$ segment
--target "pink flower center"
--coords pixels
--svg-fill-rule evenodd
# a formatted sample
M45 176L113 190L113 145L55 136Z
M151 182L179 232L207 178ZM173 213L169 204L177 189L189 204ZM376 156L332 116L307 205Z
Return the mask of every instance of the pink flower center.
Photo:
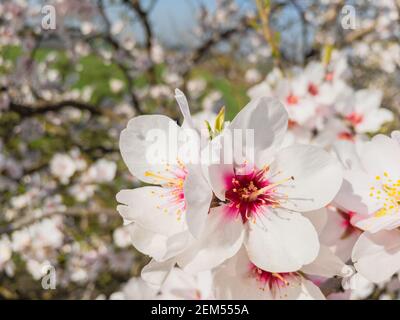
M268 289L273 291L276 289L288 286L292 278L300 276L296 272L281 273L272 273L261 269L254 265L255 264L250 263L250 275L256 278L258 282L262 285L262 289L268 288Z
M225 180L225 196L228 203L227 209L229 215L235 217L240 214L243 222L244 223L250 219L254 219L257 214L261 211L260 209L264 206L275 206L279 204L279 197L276 193L276 187L284 182L293 179L293 176L277 183L270 182L265 176L265 174L269 169L267 166L265 169L261 170L254 169L243 175L235 174L227 176Z
M334 73L332 72L328 72L325 77L326 81L332 81L334 77Z
M352 211L345 212L345 211L338 209L337 208L337 212L341 215L342 218L341 225L344 230L344 231L341 237L343 239L347 238L347 237L355 232L358 232L359 230L357 227L352 224L352 218L357 215L357 213Z
M346 121L347 120L352 124L355 126L356 125L360 124L363 120L363 116L355 112L354 112L346 116Z
M341 132L339 133L338 133L337 137L339 138L337 139L344 140L353 141L354 139L353 135L351 133L347 132Z
M308 92L313 96L314 96L318 95L319 91L317 86L315 85L316 84L310 83L308 87Z
M288 128L290 129L296 127L298 125L297 122L291 119L289 119L288 122Z
M299 100L299 98L295 95L291 93L287 96L286 101L288 105L294 105L298 104Z

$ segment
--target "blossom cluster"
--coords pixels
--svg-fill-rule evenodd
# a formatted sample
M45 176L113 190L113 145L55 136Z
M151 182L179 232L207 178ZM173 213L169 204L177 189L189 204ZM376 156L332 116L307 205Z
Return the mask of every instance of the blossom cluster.
M232 121L220 127L217 116L207 144L193 144L199 155L216 143L221 156L219 163L195 164L180 160L155 163L146 158L150 145L148 135L155 128L165 131L167 137L170 125L178 126L172 119L159 115L150 115L133 118L120 136L120 150L125 163L132 175L149 185L131 190L122 190L117 195L118 209L131 236L132 245L153 259L142 269L142 278L151 286L161 288L176 266L185 273L194 276L207 271L212 273L213 297L223 299L321 299L326 298L316 284L334 276L343 278L343 287L353 289L362 278L377 283L388 281L399 271L397 242L400 183L397 167L399 156L398 132L394 132L392 138L378 134L370 142L366 132L376 132L384 124L393 120L392 112L381 107L381 91L369 89L354 90L342 79L347 62L339 55L328 65L312 61L304 70L294 69L285 77L276 69L265 80L248 91L251 100ZM241 141L241 148L249 147L254 154L252 158L227 158L224 149L231 147L232 140L227 138L233 131L252 129L255 135L251 140ZM175 96L185 119L180 130L190 127L196 131L200 130L191 117L187 100L178 88ZM166 145L171 146L173 141L167 141Z
M399 294L396 211L397 207L396 144L400 105L398 92L400 61L399 11L395 0L352 2L357 14L357 29L342 29L341 1L250 1L218 0L211 6L205 1L172 0L182 7L165 9L165 1L85 0L1 0L0 9L0 298L49 299L159 299L263 298L395 299ZM175 149L172 157L160 162L158 145L145 138L151 129L163 135L168 130L184 140L162 140L162 150ZM42 28L43 8L46 4L55 7L56 30ZM55 272L55 290L46 288L41 282L50 270ZM186 154L215 162L191 161L181 155ZM262 21L257 2L268 15L268 23ZM168 28L159 27L165 22L160 16L174 18ZM179 13L187 8L193 19Z

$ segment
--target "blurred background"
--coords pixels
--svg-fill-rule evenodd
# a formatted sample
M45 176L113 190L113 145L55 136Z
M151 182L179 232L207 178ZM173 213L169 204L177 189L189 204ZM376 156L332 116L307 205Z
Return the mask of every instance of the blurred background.
M161 113L180 121L179 109L174 99L174 89L179 88L187 94L192 112L200 122L214 118L223 105L226 109L226 119L230 120L250 99L248 90L272 77L276 72L306 67L312 60L328 65L344 56L346 61L340 72L353 89L372 88L383 91L382 106L393 111L394 119L381 128L382 133L397 128L400 108L400 22L400 4L398 0L373 1L315 0L139 0L0 0L0 299L85 299L108 298L121 289L133 277L137 276L148 259L133 248L116 208L115 194L122 189L140 186L140 182L130 175L121 158L118 148L119 134L130 118L143 114ZM56 271L57 286L55 290L44 290L42 283L43 268L49 266ZM380 292L372 290L362 298L379 298ZM347 4L350 11L342 10Z

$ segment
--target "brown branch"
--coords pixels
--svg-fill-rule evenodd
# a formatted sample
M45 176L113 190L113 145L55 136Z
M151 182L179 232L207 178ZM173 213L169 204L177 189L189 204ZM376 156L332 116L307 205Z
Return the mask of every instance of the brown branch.
M149 69L150 78L150 82L154 83L156 80L156 72L154 67L154 63L152 59L152 50L154 43L154 36L151 25L149 19L149 12L151 11L146 11L142 6L139 0L124 0L124 3L129 5L137 15L143 27L144 31L145 41L144 45L148 55L148 57L151 63ZM149 7L152 8L153 6Z
M369 34L375 30L376 23L372 23L371 25L365 28L358 30L352 31L354 32L349 33L345 36L344 43L346 44L350 44L355 41L358 40L362 39L365 36Z
M141 5L139 0L133 0L130 2L132 7L136 13L143 26L145 35L145 46L149 54L150 56L151 54L153 43L153 34L151 26L149 20L148 16L148 12L143 9Z
M216 33L193 51L190 66L182 73L183 79L187 77L190 71L191 66L200 62L204 59L207 55L216 45L222 41L228 40L232 36L238 33L246 30L250 27L250 23L247 18L243 18L240 23L236 26L232 28Z
M6 226L0 228L0 235L6 234L8 235L18 230L20 230L42 220L56 215L73 216L83 216L98 215L102 213L109 215L116 215L116 210L107 208L99 208L99 211L81 208L70 208L65 211L56 211L48 213L38 217L25 217L10 223Z
M58 111L66 107L72 107L84 111L88 111L94 115L101 115L102 113L96 107L86 103L78 101L70 100L65 100L59 102L53 103L43 104L35 106L29 106L12 101L11 101L9 106L9 110L17 113L23 118L31 117L33 116L48 113L46 112Z

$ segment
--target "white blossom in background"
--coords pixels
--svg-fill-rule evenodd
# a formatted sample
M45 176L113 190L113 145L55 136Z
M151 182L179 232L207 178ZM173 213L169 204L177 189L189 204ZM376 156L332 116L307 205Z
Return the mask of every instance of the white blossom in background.
M121 91L124 87L124 82L122 80L116 79L111 79L109 83L110 84L110 88L113 93L117 93Z
M121 227L119 228L114 230L113 235L113 239L115 243L118 247L123 248L127 247L131 245L131 239L129 230L125 227Z
M276 2L260 1L266 8L272 39L266 34L255 5L231 0L218 0L212 8L194 3L192 27L179 28L183 18L173 9L172 21L179 29L171 41L157 25L157 3L113 1L56 0L57 26L49 38L40 27L41 5L24 0L0 2L0 204L0 257L1 299L203 299L400 299L399 175L400 133L395 131L399 121L398 81L400 68L399 11L395 0L353 2L357 15L357 29L342 31L340 18L332 20L331 12L337 12L337 3L326 1L303 2L295 9L291 1ZM144 159L152 144L144 136L153 129L168 133L171 126L186 140L189 128L200 142L183 147L205 157L211 149L224 158L230 144L228 135L235 130L254 130L254 159L244 154L249 141L234 146L230 164L195 164L180 158L157 165ZM43 267L50 264L56 269L57 290L42 290ZM175 91L182 116L173 100L175 87L183 87L191 101L192 116L183 92ZM170 137L163 142L167 149L175 143ZM300 9L305 15L286 14Z
M116 163L112 161L109 161L105 159L101 159L97 161L89 168L88 173L88 179L96 183L103 183L111 181L114 179L116 173L117 167Z
M53 175L58 178L61 182L65 184L68 183L69 179L73 176L76 170L76 165L74 161L69 155L65 154L56 154L52 159L50 165L50 170Z
M200 78L196 78L188 81L187 84L188 91L191 97L195 99L199 97L204 91L206 88L207 84L205 80Z
M245 78L248 83L255 83L261 80L261 76L260 72L256 69L248 69L245 74Z
M3 270L6 266L7 264L10 260L12 256L12 252L11 243L8 237L6 236L2 236L0 239L0 270Z
M400 156L400 145L395 139L382 135L377 135L366 143L352 144L343 142L336 147L337 153L343 164L344 170L344 183L335 199L336 203L347 210L352 212L351 223L355 226L364 231L355 244L352 253L352 259L358 272L367 279L376 283L388 280L391 276L399 271L400 247L400 234L398 228L400 226L398 201L400 184L400 173L398 163Z

